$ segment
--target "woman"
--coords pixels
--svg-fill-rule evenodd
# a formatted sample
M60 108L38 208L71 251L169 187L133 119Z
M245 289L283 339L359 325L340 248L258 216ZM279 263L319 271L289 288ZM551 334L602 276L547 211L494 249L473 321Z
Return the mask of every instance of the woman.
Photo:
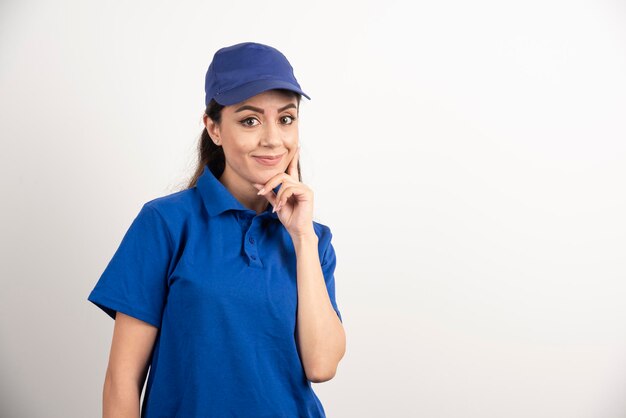
M144 203L88 299L116 320L103 394L104 417L273 417L325 417L324 410L310 383L331 380L345 351L345 332L335 298L334 272L336 261L330 228L313 220L313 191L300 180L298 122L301 94L310 99L301 89L285 56L268 45L246 42L217 50L206 74L204 129L201 137L199 166L187 189ZM141 411L139 399L147 375L147 383Z

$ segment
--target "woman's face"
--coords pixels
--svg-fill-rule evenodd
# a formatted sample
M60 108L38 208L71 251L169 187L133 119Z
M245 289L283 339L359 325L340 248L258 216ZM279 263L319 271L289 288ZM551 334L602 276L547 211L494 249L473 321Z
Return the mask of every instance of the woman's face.
M297 98L275 90L269 90L252 97L242 102L224 107L222 111L222 119L219 126L205 116L205 123L211 138L223 147L226 163L224 174L229 182L246 182L263 184L277 174L285 172L298 146L298 103ZM275 156L280 158L273 161L259 159L260 156Z

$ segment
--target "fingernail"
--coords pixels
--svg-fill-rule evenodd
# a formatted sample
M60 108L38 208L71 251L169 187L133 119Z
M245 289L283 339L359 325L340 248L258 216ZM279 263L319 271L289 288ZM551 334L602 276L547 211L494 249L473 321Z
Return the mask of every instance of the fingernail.
M264 193L265 191L265 190L263 187L262 189L258 191L257 195L260 195Z

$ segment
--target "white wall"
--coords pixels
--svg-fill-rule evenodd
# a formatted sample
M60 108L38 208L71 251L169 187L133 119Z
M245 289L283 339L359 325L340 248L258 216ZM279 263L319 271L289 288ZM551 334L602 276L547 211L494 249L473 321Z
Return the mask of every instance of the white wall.
M316 218L332 227L337 255L337 296L348 338L346 354L333 381L313 386L330 417L527 418L617 418L626 415L626 202L624 179L626 175L626 5L617 1L451 1L320 2L4 1L0 5L0 168L1 172L0 415L4 417L94 417L100 414L102 385L114 322L85 299L144 201L178 190L192 171L204 104L204 74L214 52L222 46L250 40L273 45L286 54L311 101L303 100L301 111L302 162L304 181L316 192Z

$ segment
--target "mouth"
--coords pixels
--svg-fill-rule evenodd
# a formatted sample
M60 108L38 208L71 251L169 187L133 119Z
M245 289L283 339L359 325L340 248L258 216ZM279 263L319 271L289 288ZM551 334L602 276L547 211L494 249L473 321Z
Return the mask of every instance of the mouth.
M278 164L282 159L284 155L285 154L281 154L279 155L269 155L253 156L254 159L259 163L266 166L274 166Z

